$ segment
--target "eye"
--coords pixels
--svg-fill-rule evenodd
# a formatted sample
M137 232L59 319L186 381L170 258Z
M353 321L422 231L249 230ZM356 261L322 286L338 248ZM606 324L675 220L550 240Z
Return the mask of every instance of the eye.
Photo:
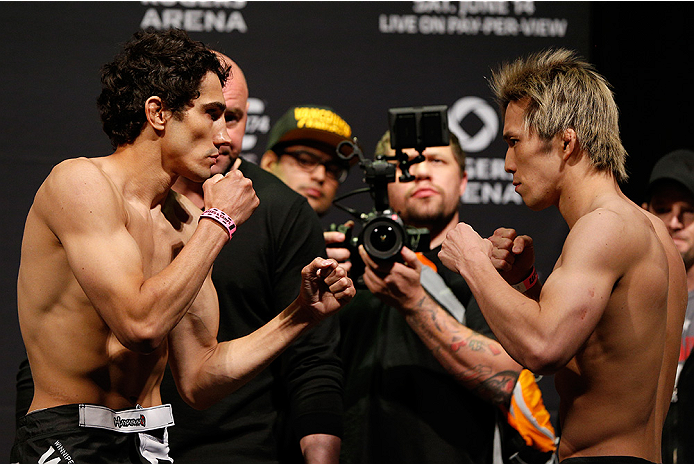
M211 118L214 121L218 120L222 115L221 111L220 111L217 109L212 108L207 111L207 113Z
M694 211L683 211L682 214L682 222L686 225L692 224L694 221Z
M241 119L241 115L235 112L226 112L225 115L225 120L227 124L231 124L238 123Z

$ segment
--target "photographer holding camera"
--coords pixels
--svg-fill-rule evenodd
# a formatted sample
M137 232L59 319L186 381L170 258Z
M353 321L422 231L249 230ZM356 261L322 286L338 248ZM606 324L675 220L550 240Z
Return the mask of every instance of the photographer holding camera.
M430 229L430 249L419 254L404 246L396 260L376 260L361 245L358 252L365 265L363 280L368 290L358 290L356 298L340 313L341 333L340 352L345 368L345 429L340 462L349 463L492 463L494 432L498 408L508 408L522 369L494 339L465 281L442 265L437 256L447 232L457 225L459 200L466 187L465 156L456 137L451 133L449 145L423 149L424 160L408 168L414 181L402 183L400 166L396 172L398 180L387 184L390 209L400 216L405 225ZM376 158L393 155L388 131L376 147ZM412 161L418 154L412 148L404 151ZM547 439L553 445L554 434L550 429Z

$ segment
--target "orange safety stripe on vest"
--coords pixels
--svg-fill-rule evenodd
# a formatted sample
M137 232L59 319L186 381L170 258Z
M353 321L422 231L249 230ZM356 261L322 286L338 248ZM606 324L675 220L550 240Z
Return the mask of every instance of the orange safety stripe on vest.
M518 431L528 446L547 452L556 450L556 435L550 419L550 415L543 403L541 392L532 373L528 369L523 369L515 386L509 410L504 410L508 423Z

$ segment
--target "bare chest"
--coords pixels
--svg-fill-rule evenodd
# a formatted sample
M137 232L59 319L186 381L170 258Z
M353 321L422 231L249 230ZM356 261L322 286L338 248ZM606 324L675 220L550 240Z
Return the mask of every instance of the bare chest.
M183 211L178 214L166 205L146 211L140 211L133 208L128 209L129 220L127 226L128 230L137 244L140 251L145 279L153 276L169 265L182 249L194 230L191 216Z

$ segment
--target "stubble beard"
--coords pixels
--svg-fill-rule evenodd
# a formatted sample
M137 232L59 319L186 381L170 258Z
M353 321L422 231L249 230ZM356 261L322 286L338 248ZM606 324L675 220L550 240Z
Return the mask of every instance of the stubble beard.
M443 202L437 202L433 204L420 205L410 202L402 211L398 213L404 222L408 225L426 228L433 230L440 228L443 224L447 224L452 218L456 211L448 213L444 210L444 206Z

